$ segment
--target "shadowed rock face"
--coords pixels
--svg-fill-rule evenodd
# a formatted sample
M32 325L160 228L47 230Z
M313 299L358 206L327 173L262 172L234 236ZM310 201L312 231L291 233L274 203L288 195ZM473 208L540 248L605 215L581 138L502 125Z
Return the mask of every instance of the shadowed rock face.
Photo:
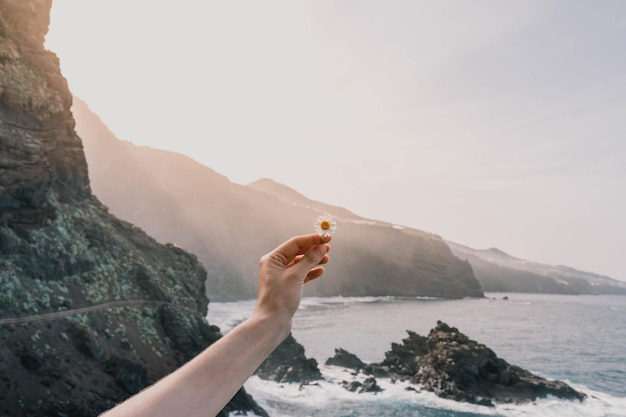
M384 361L365 366L363 370L366 374L398 380L408 381L443 398L484 405L493 405L493 402L508 403L523 403L550 396L571 400L582 400L586 396L560 381L551 381L537 376L500 358L489 348L470 339L457 329L439 321L426 338L409 331L409 337L403 340L401 344L392 344L392 349L386 353ZM336 351L336 355L327 362L341 366L345 363L356 363L353 355L340 349Z
M543 264L517 258L495 248L480 250L470 248L453 242L446 241L456 256L469 262L484 291L489 292L516 292L539 293L576 294L601 294L626 295L626 283L609 277L589 272L581 271L567 266Z
M305 355L304 347L297 342L291 333L266 359L257 370L256 373L260 378L281 383L299 382L305 384L314 381L323 379L316 360L312 358L307 359Z
M335 349L335 356L326 360L325 364L328 365L337 366L356 370L357 371L366 369L367 365L363 362L355 355L341 348L337 348L339 349Z
M0 17L0 109L2 116L0 127L0 222L38 224L54 215L49 200L52 190L59 202L68 202L88 196L90 192L86 164L80 140L74 132L74 122L70 112L72 97L65 80L60 73L57 56L43 48L44 37L48 29L51 0L25 1L1 1L2 13Z
M42 47L49 22L51 0L0 0L0 415L94 416L120 402L178 367L220 337L219 330L206 322L208 301L205 295L206 272L191 253L172 245L161 245L134 225L115 218L91 193L81 141L74 131L74 122L70 110L72 96L60 71L57 57ZM253 410L260 415L266 414L241 390L222 413Z

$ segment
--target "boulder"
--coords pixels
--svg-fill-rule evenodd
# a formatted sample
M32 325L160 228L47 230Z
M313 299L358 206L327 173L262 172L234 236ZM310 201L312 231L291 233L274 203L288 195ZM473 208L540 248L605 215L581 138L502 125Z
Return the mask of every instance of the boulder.
M362 393L366 392L370 392L376 393L384 391L377 383L376 379L372 377L368 377L362 382L354 380L350 382L346 381L342 381L341 385L349 391L354 392Z
M325 364L330 365L353 369L358 371L364 369L368 366L355 355L343 349L339 348L335 350L335 356L326 360Z
M548 380L533 374L500 358L488 347L470 339L456 328L438 320L437 326L431 330L427 338L408 330L409 337L404 339L401 344L393 343L390 351L386 352L383 362L369 364L364 367L363 372L380 378L385 377L394 380L407 381L422 389L433 392L440 397L457 401L492 406L496 403L523 403L550 396L568 400L583 400L585 395L561 381ZM350 357L350 361L337 360L337 355L329 360L334 364L354 369L351 365L359 359ZM350 383L342 383L346 388L354 391L360 388Z
M304 384L323 379L316 360L312 358L306 358L303 346L297 342L290 332L288 337L271 353L256 371L256 375L263 379L279 382L296 382Z

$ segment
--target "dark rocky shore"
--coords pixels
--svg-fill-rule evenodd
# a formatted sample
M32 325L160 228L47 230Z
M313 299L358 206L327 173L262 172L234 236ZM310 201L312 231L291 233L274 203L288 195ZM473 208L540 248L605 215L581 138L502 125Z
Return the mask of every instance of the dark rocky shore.
M392 343L392 349L385 354L385 359L379 363L365 364L354 355L342 349L337 349L334 357L327 360L326 364L348 368L376 378L389 378L393 381L407 381L422 389L433 392L440 397L458 401L491 406L495 403L524 403L551 396L567 400L583 400L586 396L563 382L547 380L531 373L500 358L490 349L484 345L470 339L456 328L439 321L436 327L432 329L426 338L408 330L408 337L403 340L401 344Z
M306 358L304 347L296 341L290 333L289 335L266 359L257 370L256 373L260 378L281 383L285 382L289 383L294 382L305 384L322 379L322 376L316 360L312 358Z
M430 391L443 398L493 407L494 403L525 403L552 396L566 400L582 401L586 396L561 381L548 380L535 375L500 358L488 347L470 339L456 328L439 321L426 338L410 331L401 344L393 343L391 350L385 353L385 358L382 362L366 364L352 353L340 348L335 349L335 356L327 359L326 364L346 368L352 377L339 383L345 388L353 392L382 392L376 378L387 378L393 382L404 381L414 385L410 389L418 392L422 390ZM323 378L315 360L306 358L303 347L290 336L283 344L279 346L256 373L261 378L278 382L293 382L308 384Z

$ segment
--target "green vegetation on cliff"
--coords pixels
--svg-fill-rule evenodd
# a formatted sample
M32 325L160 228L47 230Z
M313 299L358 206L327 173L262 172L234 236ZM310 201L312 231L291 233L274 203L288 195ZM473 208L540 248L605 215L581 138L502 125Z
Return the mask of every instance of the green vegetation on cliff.
M219 329L207 323L206 272L193 254L173 245L161 245L139 228L112 215L91 193L82 143L74 130L74 120L70 111L72 96L60 72L58 58L42 46L48 28L51 0L0 0L0 415L22 416L41 415L82 417L95 416L179 367L220 337ZM253 410L261 416L264 412L242 389L222 412Z

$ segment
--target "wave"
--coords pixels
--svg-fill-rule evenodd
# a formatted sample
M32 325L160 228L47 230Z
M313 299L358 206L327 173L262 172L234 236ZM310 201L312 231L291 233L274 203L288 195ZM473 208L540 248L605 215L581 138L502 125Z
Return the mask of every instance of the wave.
M309 385L283 384L262 380L255 376L249 379L245 386L259 404L273 417L311 416L328 417L355 417L359 416L396 417L418 416L423 417L469 417L488 416L511 417L560 417L565 415L573 417L626 417L626 398L615 397L608 394L591 390L583 386L574 386L585 393L589 396L582 402L561 400L554 398L541 399L532 403L519 405L509 404L499 404L494 407L488 407L442 399L427 391L412 390L415 386L401 382L392 383L388 378L378 378L377 383L384 391L377 393L353 393L340 386L341 381L363 380L368 376L333 366L321 366L324 380Z
M581 385L567 383L579 391L586 393L588 397L583 402L571 401L565 401L554 398L541 399L532 404L526 405L499 405L495 408L502 416L511 417L532 417L536 416L555 417L567 416L578 417L622 417L626 416L626 398L622 397L617 397L601 392L593 390Z
M253 310L255 305L256 300L244 300L240 301L216 302L210 302L206 318L208 322L219 327L222 333L226 333L249 317Z
M438 297L426 296L403 297L399 296L348 296L350 297L340 296L321 297L315 296L307 296L302 298L300 305L300 309L307 309L321 307L362 304L387 303L397 301L450 301L447 299ZM256 300L250 300L211 302L209 305L209 318L215 313L219 314L223 311L242 311L249 315L255 304Z
M397 297L389 296L369 296L355 297L334 296L330 297L303 297L299 307L304 309L312 307L334 305L360 304L365 303L376 303L389 302L397 300Z
M352 296L348 297L340 296L334 296L330 297L303 297L299 307L304 309L308 308L324 306L361 304L384 303L399 301L451 301L442 297L424 296L415 296L411 297L399 296Z
M207 320L212 324L218 326L223 333L227 332L250 316L255 306L256 300L242 300L236 301L214 302L210 303L207 315ZM309 309L314 310L320 308L324 309L348 305L390 302L397 300L397 297L386 296L376 297L371 296L357 297L350 297L337 296L333 297L303 297L300 304L300 309L305 310Z

